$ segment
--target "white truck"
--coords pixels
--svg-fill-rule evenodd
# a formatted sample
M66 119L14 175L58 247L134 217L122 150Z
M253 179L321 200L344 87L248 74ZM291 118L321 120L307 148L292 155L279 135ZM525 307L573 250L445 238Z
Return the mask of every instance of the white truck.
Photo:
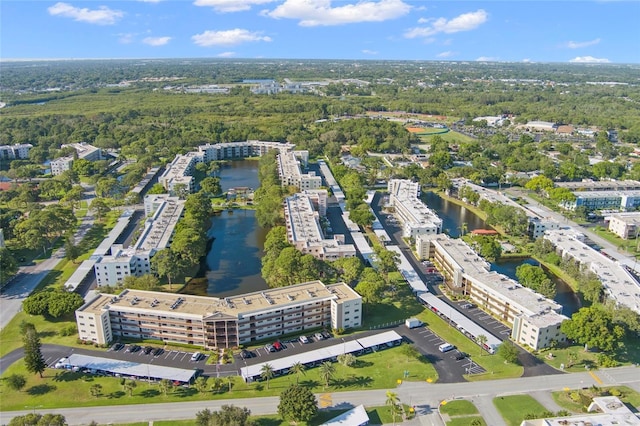
M409 318L405 320L405 326L410 329L416 328L421 326L423 325L422 321L421 321L416 318Z

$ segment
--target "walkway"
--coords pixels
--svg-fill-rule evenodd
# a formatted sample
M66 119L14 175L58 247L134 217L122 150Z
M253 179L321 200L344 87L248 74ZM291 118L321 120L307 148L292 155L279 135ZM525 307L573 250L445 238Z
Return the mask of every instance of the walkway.
M493 426L502 426L504 422L495 409L492 400L497 396L515 394L547 393L567 387L574 389L592 386L626 385L637 389L640 385L640 370L634 366L593 371L594 376L588 372L548 376L450 384L431 384L424 382L406 382L395 389L401 401L417 407L419 425L441 425L434 416L442 400L454 398L468 399L474 402L487 422ZM259 415L276 413L279 397L264 397L260 398L230 399L204 402L200 401L156 404L101 406L47 410L41 410L42 413L63 414L70 425L87 424L94 420L101 424L141 422L168 420L194 419L197 412L205 408L217 411L223 404L247 407L254 414ZM386 390L359 390L355 391L330 393L332 408L349 408L362 404L369 406L380 406L386 403ZM33 410L0 413L0 424L6 424L14 416L27 414ZM547 407L548 402L543 399L541 403ZM323 398L327 400L327 395L323 393Z

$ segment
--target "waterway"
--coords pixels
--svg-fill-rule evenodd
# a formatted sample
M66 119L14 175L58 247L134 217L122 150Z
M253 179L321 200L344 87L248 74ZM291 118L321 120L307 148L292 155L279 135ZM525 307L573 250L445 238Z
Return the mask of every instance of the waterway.
M481 218L465 207L451 202L442 198L438 194L429 191L422 194L422 201L439 216L443 221L443 232L454 238L460 237L462 224L466 222L466 232L478 229L492 229Z
M471 231L475 229L484 229L491 228L480 218L472 212L463 206L456 204L442 198L437 194L433 192L425 192L423 195L423 200L429 208L435 211L443 221L443 231L454 238L459 237L462 223L466 223L467 231ZM575 312L581 307L579 298L565 282L552 276L552 279L556 285L557 293L554 300L563 306L563 313L568 316ZM507 260L492 264L492 270L503 274L517 281L515 270L518 266L524 263L528 263L534 265L539 265L538 262L530 258L514 260Z
M556 295L554 299L555 301L563 306L562 314L570 316L579 310L581 306L580 299L567 283L554 276L551 276L552 281L556 284ZM536 266L540 265L535 259L529 258L522 259L512 259L500 261L492 264L490 269L507 276L517 281L516 272L516 268L525 263Z
M212 217L211 226L207 232L207 237L211 240L210 248L202 265L200 276L192 280L183 291L184 293L223 297L268 289L267 284L261 276L261 260L267 230L259 226L253 210L236 209L222 211ZM257 161L246 160L228 162L221 166L219 174L223 191L236 187L246 187L255 188L259 186Z

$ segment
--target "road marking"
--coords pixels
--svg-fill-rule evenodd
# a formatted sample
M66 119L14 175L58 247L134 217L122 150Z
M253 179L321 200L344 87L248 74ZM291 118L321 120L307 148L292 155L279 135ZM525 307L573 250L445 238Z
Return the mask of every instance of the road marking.
M319 404L320 408L326 408L332 406L332 399L331 394L327 393L319 395Z
M589 371L589 373L598 384L602 385L603 383L603 382L593 371Z

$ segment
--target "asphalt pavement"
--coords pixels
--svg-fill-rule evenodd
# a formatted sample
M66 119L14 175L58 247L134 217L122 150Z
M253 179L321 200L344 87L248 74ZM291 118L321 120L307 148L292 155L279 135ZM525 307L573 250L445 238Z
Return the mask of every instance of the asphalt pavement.
M404 382L394 390L401 401L415 407L419 418L414 424L439 424L435 415L442 401L456 399L468 399L476 405L487 423L493 426L503 426L505 422L492 405L493 398L513 394L532 394L537 395L541 392L547 393L567 388L574 389L593 386L627 385L635 389L640 389L640 368L632 366L561 375L510 379L452 384L432 384L425 382ZM230 399L204 402L200 401L156 404L101 406L45 410L32 408L19 411L0 413L0 424L7 424L12 417L27 414L34 411L64 415L69 425L85 425L94 420L101 424L141 422L168 420L193 419L198 411L205 409L218 410L223 404L247 407L254 415L276 414L279 397L264 397L262 398ZM325 393L316 395L317 399L328 403L327 408L335 409L352 407L362 404L369 406L385 405L386 397L386 390L359 390L357 391ZM543 398L542 404L546 406L547 400Z

